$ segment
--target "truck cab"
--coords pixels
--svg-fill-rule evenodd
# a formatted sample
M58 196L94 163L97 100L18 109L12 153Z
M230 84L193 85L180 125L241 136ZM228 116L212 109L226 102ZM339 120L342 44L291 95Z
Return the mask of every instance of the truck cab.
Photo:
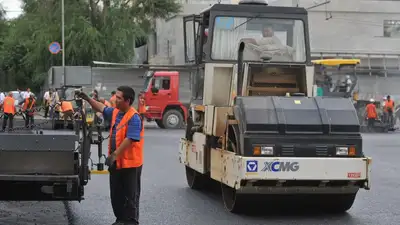
M140 94L139 98L143 98L145 102L139 101L139 108L143 107L143 103L146 109L145 116L148 121L155 121L160 128L173 129L181 128L185 123L187 116L187 107L179 99L180 78L180 74L178 71L150 70L146 72L144 86L143 90Z

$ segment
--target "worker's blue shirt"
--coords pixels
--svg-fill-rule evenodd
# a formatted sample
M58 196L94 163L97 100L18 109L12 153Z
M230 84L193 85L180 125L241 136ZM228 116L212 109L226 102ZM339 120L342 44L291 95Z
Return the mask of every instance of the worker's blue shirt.
M128 126L127 131L127 138L128 138L134 141L140 141L140 135L142 127L142 122L140 116L136 113L129 121L127 125ZM111 143L111 147L112 151L116 151L116 138L115 140L116 133L116 129L125 114L125 113L120 111L117 115L115 123L112 129L112 134L110 137ZM112 118L114 108L112 107L106 107L103 112L103 115L104 119L108 119L111 122Z

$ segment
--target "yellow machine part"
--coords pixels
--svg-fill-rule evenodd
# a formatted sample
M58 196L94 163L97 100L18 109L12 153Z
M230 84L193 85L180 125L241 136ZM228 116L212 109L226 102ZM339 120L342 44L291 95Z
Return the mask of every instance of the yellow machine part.
M323 59L319 60L312 60L312 62L313 64L329 66L333 66L348 65L356 65L360 64L360 59Z

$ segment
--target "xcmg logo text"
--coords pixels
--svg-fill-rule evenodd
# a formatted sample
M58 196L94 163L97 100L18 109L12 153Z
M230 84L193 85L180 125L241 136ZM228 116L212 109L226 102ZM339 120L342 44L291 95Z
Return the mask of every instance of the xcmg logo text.
M264 168L261 170L264 172L268 171L269 172L295 172L299 170L299 163L297 162L284 162L274 161L272 162L265 162L264 164Z

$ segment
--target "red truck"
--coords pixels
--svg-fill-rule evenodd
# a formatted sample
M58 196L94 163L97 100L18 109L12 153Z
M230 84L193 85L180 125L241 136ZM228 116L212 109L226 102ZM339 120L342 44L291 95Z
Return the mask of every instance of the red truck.
M145 99L144 103L146 107L146 111L145 116L148 121L155 121L160 128L169 129L175 129L182 128L185 124L188 112L189 102L183 103L180 99L180 97L187 97L182 95L180 88L180 73L176 71L153 71L151 70L146 72L145 76L144 90L140 93L139 97ZM191 96L188 92L186 95Z

